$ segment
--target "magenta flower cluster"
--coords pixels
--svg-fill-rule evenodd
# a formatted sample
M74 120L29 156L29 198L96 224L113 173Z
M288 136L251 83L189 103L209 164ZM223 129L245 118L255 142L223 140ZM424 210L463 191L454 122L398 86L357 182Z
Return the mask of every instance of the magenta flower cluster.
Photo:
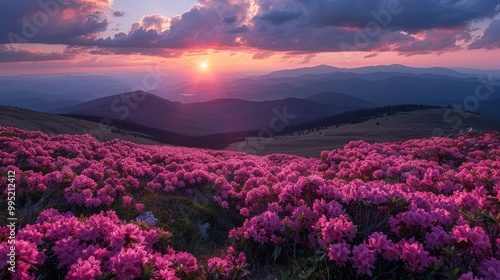
M220 280L225 279L244 279L248 275L248 271L246 269L247 266L245 253L240 252L238 253L232 246L227 249L227 253L224 258L214 257L209 259L207 268L208 272L208 279Z
M28 225L19 231L17 235L16 249L17 267L12 279L35 279L34 272L41 269L47 269L47 262L54 262L60 271L67 271L66 279L94 279L107 275L112 275L120 279L135 279L144 276L144 267L150 267L159 279L178 279L179 270L188 273L198 269L197 261L195 257L185 252L175 252L172 248L168 248L165 254L160 253L153 249L156 243L162 238L169 238L169 233L156 228L141 229L137 224L123 224L113 211L104 212L85 218L78 219L70 213L62 214L53 209L43 210L34 225ZM0 234L0 251L3 259L7 254L2 254L10 249L6 241L8 235ZM2 259L0 270L4 269L6 262Z

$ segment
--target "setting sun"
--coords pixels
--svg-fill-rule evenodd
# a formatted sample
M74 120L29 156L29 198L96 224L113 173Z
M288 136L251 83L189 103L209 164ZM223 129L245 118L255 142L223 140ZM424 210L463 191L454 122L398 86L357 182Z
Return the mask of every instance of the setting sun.
M201 68L204 70L208 68L208 63L205 61L204 60L201 64Z

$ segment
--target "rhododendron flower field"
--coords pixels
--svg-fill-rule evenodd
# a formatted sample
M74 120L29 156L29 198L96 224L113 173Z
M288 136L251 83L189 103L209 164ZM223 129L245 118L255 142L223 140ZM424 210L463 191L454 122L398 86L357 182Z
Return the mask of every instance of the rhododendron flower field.
M500 279L500 132L482 133L452 138L417 139L404 142L371 144L361 141L350 142L342 149L322 152L316 159L280 154L261 156L232 152L174 147L141 145L117 140L101 143L91 136L53 135L0 127L0 186L8 186L8 172L15 173L16 189L15 272L9 270L11 229L7 225L7 187L0 201L0 279L463 279ZM144 220L136 218L148 211L156 218Z

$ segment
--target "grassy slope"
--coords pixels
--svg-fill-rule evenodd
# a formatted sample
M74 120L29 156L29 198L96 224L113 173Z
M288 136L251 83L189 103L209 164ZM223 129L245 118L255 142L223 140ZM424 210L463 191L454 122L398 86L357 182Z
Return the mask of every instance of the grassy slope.
M116 138L141 144L149 144L164 145L160 143L143 137L135 137L128 132L124 135L119 133L112 133L110 129L105 127L101 127L98 123L83 120L79 120L67 117L43 113L12 107L0 106L0 126L9 127L14 127L34 131L41 131L48 134L90 134L97 137L102 132L102 141L108 141Z
M319 157L320 151L341 148L350 141L361 139L371 143L375 142L400 141L415 138L427 138L432 136L432 130L439 127L447 133L457 134L460 130L470 127L480 130L500 130L500 121L491 119L481 116L471 114L469 118L461 118L462 123L458 129L452 128L456 121L450 124L444 120L446 109L432 109L405 113L401 113L391 116L374 119L358 124L351 124L339 127L333 127L299 136L295 135L279 136L268 143L263 144L264 150L256 152L260 154L284 153L312 157ZM103 141L108 141L116 138L142 144L155 144L164 145L155 141L140 137L136 138L128 132L124 135L117 133L112 133L109 128L101 128L98 123L82 120L31 111L17 108L0 106L0 126L13 127L29 130L36 130L51 134L83 134L87 133L96 136L95 131L103 132ZM241 142L233 144L226 149L238 152ZM250 145L244 145L243 153L252 149ZM457 117L458 113L452 113L448 117ZM250 139L251 143L256 139Z
M386 142L401 141L416 138L430 138L434 129L439 128L445 131L445 136L450 133L457 135L461 129L466 129L470 127L479 130L500 130L500 120L496 120L477 115L472 114L467 118L461 118L462 123L458 129L454 129L453 126L458 123L456 119L450 124L445 121L445 113L447 109L429 109L405 113L401 113L391 116L374 119L358 124L350 124L336 128L332 127L320 131L312 132L306 135L296 136L289 135L276 137L276 139L269 139L269 142L262 144L263 150L256 152L260 155L279 153L293 154L301 156L318 157L321 151L342 148L344 145L353 140L363 140L370 143L379 142ZM232 144L226 150L241 151L257 150L246 144L244 150L240 150L242 142ZM458 118L458 113L450 113L447 118ZM251 143L259 140L254 138L247 141ZM379 125L375 124L379 121Z

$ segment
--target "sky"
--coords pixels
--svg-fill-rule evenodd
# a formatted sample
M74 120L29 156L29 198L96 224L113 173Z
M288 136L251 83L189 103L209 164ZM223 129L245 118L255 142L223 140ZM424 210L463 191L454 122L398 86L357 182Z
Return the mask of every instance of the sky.
M0 75L77 72L82 73L128 72L143 71L149 67L158 67L165 71L175 71L200 75L204 73L253 73L323 64L347 68L374 65L401 64L418 67L464 67L482 69L500 69L500 2L496 0L200 0L144 0L140 1L108 0L1 0L0 5Z

